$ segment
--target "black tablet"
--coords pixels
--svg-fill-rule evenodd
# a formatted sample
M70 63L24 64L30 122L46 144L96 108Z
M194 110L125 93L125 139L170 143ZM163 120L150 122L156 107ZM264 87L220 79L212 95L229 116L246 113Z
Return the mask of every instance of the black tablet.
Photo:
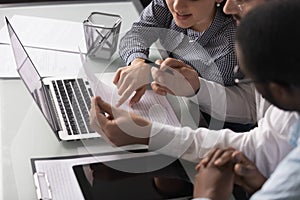
M136 200L175 199L191 199L193 192L193 186L179 160L161 155L154 155L152 156L128 158L105 162L72 166L77 180L84 197L87 200L96 200L100 199L107 200Z

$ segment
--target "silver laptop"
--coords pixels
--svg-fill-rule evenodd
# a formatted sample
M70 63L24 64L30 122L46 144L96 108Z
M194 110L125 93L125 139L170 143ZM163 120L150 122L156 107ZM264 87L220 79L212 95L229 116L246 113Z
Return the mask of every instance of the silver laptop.
M17 67L17 70L21 78L49 124L59 140L65 141L100 137L99 135L91 130L89 124L89 117L90 101L92 94L88 81L81 78L63 78L47 77L45 78L41 77L21 42L7 18L6 17L6 22Z

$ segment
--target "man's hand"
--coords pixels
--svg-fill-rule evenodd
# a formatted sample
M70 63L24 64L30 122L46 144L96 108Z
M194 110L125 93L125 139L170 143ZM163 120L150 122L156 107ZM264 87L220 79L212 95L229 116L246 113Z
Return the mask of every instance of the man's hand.
M151 75L150 71L151 67L145 63L143 59L136 58L133 62L132 62L130 66L122 67L118 69L113 80L113 83L117 86L120 97L116 105L117 107L123 104L133 93L135 91L134 95L131 99L129 103L130 105L131 106L138 102L144 94L146 90L146 85L150 83L150 75Z
M266 182L267 178L263 176L257 168L255 164L246 157L243 153L239 151L235 151L232 156L236 163L234 167L234 171L236 175L236 181L235 179L236 184L240 185L242 188L250 194L252 194L259 190L265 182Z
M200 197L204 198L208 198L212 200L229 199L231 193L233 189L234 179L233 166L233 162L230 160L224 164L220 167L215 165L215 161L220 157L224 156L224 154L227 154L227 151L223 149L213 149L210 153L206 158L205 162L200 162L195 169L199 171L195 177L194 186L194 198Z
M253 162L251 161L241 152L232 148L226 148L224 153L216 160L214 164L219 167L220 167L230 161L230 160L235 163L234 168L235 178L235 182L236 184L241 186L244 190L250 194L252 194L261 188L264 183L267 179L261 174ZM210 153L207 157L202 160L202 164L204 164L208 163L209 159L206 159L212 154Z
M167 60L155 62L161 65L161 69L152 68L151 71L154 82L150 83L152 88L157 94L164 95L168 93L178 96L187 96L185 97L193 96L200 87L200 83L199 79L198 74L192 67L179 60L171 58L165 59ZM164 72L167 68L172 70L173 74L168 73Z
M145 144L147 145L149 141L149 137L151 129L151 123L145 119L133 113L114 107L109 104L105 102L99 97L94 97L91 102L90 117L90 125L93 130L101 134L101 135L106 141L114 146L121 146L133 144Z

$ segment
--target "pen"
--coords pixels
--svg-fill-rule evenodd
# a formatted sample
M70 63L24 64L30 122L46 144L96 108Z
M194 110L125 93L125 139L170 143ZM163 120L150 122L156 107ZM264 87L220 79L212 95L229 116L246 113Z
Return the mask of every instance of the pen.
M155 62L152 61L148 59L143 59L146 61L143 61L151 66L156 67L154 68L160 69L160 65L155 63ZM166 72L173 75L173 71L167 68L164 72Z

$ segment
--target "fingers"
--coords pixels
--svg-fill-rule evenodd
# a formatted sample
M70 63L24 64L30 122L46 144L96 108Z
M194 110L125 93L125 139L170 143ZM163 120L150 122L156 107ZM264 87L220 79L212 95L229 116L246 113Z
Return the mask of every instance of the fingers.
M246 164L251 163L253 162L249 160L243 153L244 152L239 151L235 151L232 156L234 160L238 163L242 163Z
M124 103L131 95L134 91L135 89L133 87L131 82L130 81L124 82L121 81L123 80L120 80L117 86L118 90L118 94L120 97L117 103L116 102L116 107L118 107Z
M118 84L120 77L120 75L123 69L123 67L121 68L119 68L116 73L113 79L113 82L116 86Z
M156 64L161 65L163 61L164 60L159 59L155 61Z
M142 97L145 93L147 88L145 87L147 86L142 86L144 87L139 88L131 99L129 103L130 106L132 106L136 103L139 102Z
M113 116L113 107L108 103L104 101L98 96L94 98L99 109L101 109L101 111L103 111L111 116Z
M249 175L251 171L255 170L255 167L254 166L250 166L241 164L235 164L235 165L234 169L236 174L240 176L244 177Z
M152 82L151 85L152 90L156 93L163 96L167 95L167 93L173 94L174 96L174 93L166 87L163 86L154 82Z
M210 151L205 158L204 157L200 163L199 162L199 167L197 164L196 169L200 167L201 165L205 166L214 165L218 167L220 167L232 161L232 155L235 150L235 149L234 149L230 147L224 149L214 148L210 150Z
M246 157L242 152L238 151L235 151L232 156L234 160L237 164L235 166L235 173L240 176L247 176L251 171L256 170L256 168L255 164Z
M165 89L164 91L164 89L160 87L160 85L154 82L152 82L151 85L152 90L156 93L160 95L165 96L167 93Z
M117 146L111 140L112 133L111 126L109 125L115 124L110 120L114 120L113 116L114 115L112 114L117 112L117 110L109 104L105 102L99 97L93 97L91 101L90 120L90 127L95 131L99 133L105 141L113 146ZM104 111L111 116L107 118L104 114L100 113Z
M174 74L174 70L179 71L180 71L180 69L186 68L193 69L192 67L186 64L181 60L176 59L172 58L168 58L165 60L160 65L160 69L164 71L169 69L170 71L171 69Z
M217 148L212 148L208 153L200 162L196 167L196 171L197 170L203 165L204 166L206 166L212 158L215 153L217 150Z
M131 88L130 87L126 89L120 97L115 106L118 107L122 105L130 96L132 93L133 92Z
M172 58L168 58L164 60L165 61L161 63L161 69L164 69L168 67L171 68L175 69L178 68L185 67L192 68L192 67L186 64L182 61L177 59Z
M131 83L131 86L134 79L130 76L132 68L133 67L128 66L127 67L123 67L117 70L116 74L113 81L117 80L116 84L115 82L114 82L116 85L117 86L119 95L121 95L124 91L126 89L130 86Z
M226 149L222 150L223 152L220 156L220 157L215 160L214 164L217 166L221 166L227 163L232 160L233 160L233 156L232 158L233 152L236 150L230 147L227 147L229 148L224 148Z
M214 153L212 157L207 164L207 166L215 165L216 160L223 156L224 154L227 155L227 149L217 149L215 153Z
M266 180L266 179L258 170L254 165L247 165L238 163L234 165L235 181L236 184L241 186L244 190L251 194L258 190L263 185Z
M92 129L98 132L105 127L106 124L108 120L101 112L101 105L99 105L99 101L100 102L103 100L99 97L94 97L91 102L90 117L90 125ZM107 108L105 105L105 109L108 110ZM111 111L110 112L111 114Z
M152 67L151 70L151 74L155 83L159 84L160 86L164 86L166 88L171 85L172 81L174 81L174 78L177 78L173 76L175 75L171 75L159 69Z
M125 74L125 72L122 73L121 71L121 74L117 84L116 85L118 89L118 94L120 95L129 87L133 80Z
M118 70L115 80L118 80L117 85L118 90L118 94L120 98L117 103L116 106L120 106L122 104L132 95L134 91L138 92L135 97L134 97L132 102L133 104L139 100L143 94L143 90L138 91L139 89L143 87L147 84L149 84L150 70L151 69L148 65L143 62L140 62L140 60L137 60L135 65L128 66L123 68L120 70Z

